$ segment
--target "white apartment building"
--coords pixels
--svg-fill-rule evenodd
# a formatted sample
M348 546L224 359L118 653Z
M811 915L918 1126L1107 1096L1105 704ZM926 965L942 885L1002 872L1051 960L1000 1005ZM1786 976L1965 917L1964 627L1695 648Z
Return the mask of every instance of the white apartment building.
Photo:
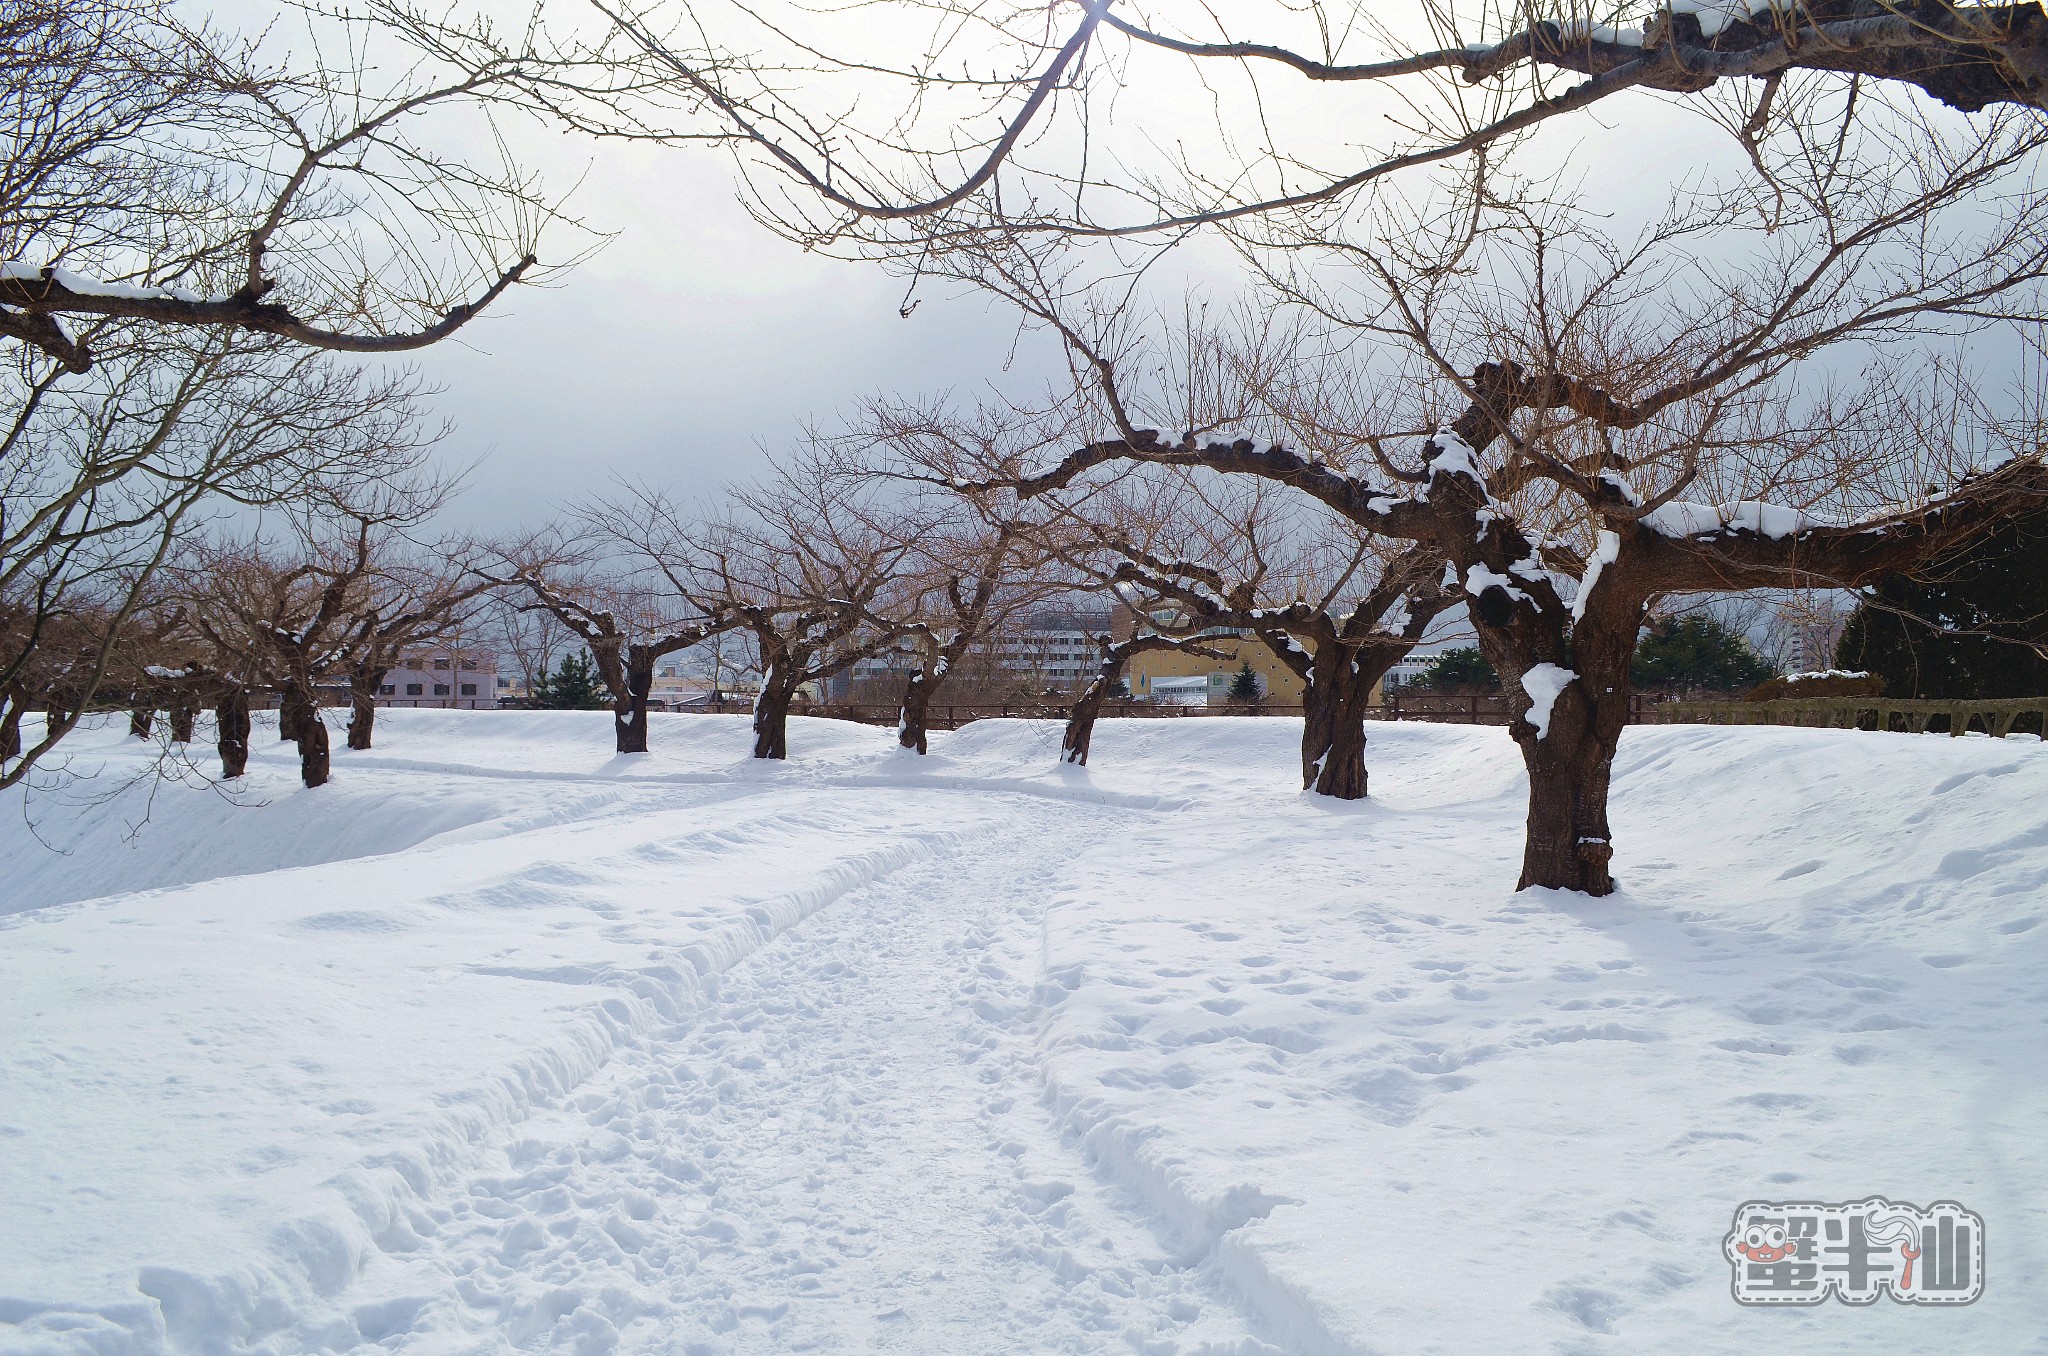
M496 654L481 650L460 650L449 647L428 647L401 657L400 664L388 673L378 693L378 705L390 707L434 707L454 709L496 709L499 695Z
M1110 629L1113 620L1110 608L1047 608L1016 620L999 633L975 648L981 654L993 659L995 668L1003 672L1034 677L1056 687L1075 688L1092 676L1101 659L1094 637ZM915 662L908 653L883 654L857 662L847 674L835 682L835 696L841 696L851 679L879 678L908 672Z

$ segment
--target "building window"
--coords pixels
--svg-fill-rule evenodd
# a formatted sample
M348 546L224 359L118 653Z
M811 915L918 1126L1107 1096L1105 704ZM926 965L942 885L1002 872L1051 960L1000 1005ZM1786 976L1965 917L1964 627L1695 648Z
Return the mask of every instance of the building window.
M450 669L450 661L446 658L437 658L433 660L433 669L444 671Z
M423 694L424 688L422 684L418 683L407 683L404 688L407 696L418 696Z
M511 685L511 678L504 676L499 676L496 681L496 686L500 689L509 689Z
M436 683L433 689L433 695L438 696L445 696L449 695L449 688L448 684Z
M460 662L460 668L465 671L475 671L478 667L477 661L470 659L465 659Z
M460 696L473 697L477 695L477 685L473 683L465 683L460 685Z
M378 695L385 696L390 696L395 695L396 691L395 685L391 684L382 684L378 689Z

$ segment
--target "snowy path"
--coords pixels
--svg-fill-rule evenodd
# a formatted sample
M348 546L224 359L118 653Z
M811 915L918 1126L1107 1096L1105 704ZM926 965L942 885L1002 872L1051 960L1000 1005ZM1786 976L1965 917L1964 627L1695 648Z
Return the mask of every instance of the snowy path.
M1244 1322L1205 1270L1170 1259L1131 1195L1094 1180L1075 1147L1059 1142L1032 1057L1041 916L1056 883L1043 868L1046 846L1103 829L1100 815L1017 802L1000 837L901 869L831 904L725 974L705 1009L627 1052L559 1109L533 1117L490 1168L417 1215L418 1248L375 1269L344 1297L347 1331L404 1351L528 1348L773 1352L799 1350L1129 1352L1171 1335L1246 1350Z

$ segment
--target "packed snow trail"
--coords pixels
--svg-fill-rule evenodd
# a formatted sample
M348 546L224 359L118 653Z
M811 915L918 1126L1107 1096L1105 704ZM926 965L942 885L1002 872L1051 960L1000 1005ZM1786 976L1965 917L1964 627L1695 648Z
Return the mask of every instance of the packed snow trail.
M417 1245L392 1252L343 1297L330 1326L305 1329L311 1348L370 1340L399 1351L518 1349L731 1351L878 1350L907 1353L1264 1350L1201 1258L1174 1258L1132 1194L1096 1181L1074 1145L1059 1142L1032 1060L1041 916L1055 884L1044 849L1103 831L1101 817L1065 806L1010 804L1002 831L893 871L800 923L721 977L707 1006L625 1053L560 1107L531 1118L485 1171L411 1214Z

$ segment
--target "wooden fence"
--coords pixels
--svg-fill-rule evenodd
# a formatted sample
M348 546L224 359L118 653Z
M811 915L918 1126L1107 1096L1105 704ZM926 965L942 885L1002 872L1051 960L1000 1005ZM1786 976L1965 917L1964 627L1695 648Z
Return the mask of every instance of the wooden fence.
M1651 718L1655 723L1762 724L1925 733L1937 721L1956 737L1974 729L1997 738L2017 731L2048 735L2048 696L2014 699L1892 699L1876 697L1795 698L1758 702L1672 702L1654 706Z
M1498 693L1454 694L1414 694L1395 690L1384 704L1368 709L1368 718L1379 720L1405 720L1505 726L1512 719L1506 698ZM1302 706L1271 703L1211 706L1112 700L1103 705L1101 718L1186 719L1304 715ZM1066 720L1070 709L1068 701L935 704L928 713L931 729L953 730L978 719L1003 718ZM899 721L899 709L895 703L797 702L791 713L892 726ZM687 704L670 709L686 713L752 714L750 701ZM1647 723L1658 705L1657 698L1638 695L1633 700L1631 722Z
M1975 730L1997 737L2016 732L2048 735L2048 696L2013 699L1896 699L1865 697L1797 698L1759 702L1678 700L1638 693L1632 697L1630 724L1758 724L1921 733L1936 725L1957 736ZM1368 718L1504 726L1510 721L1507 699L1499 693L1447 694L1405 692L1397 688L1384 704L1368 709ZM1114 700L1103 705L1102 718L1189 719L1303 715L1302 706L1269 703L1213 706ZM934 705L929 712L931 729L954 730L975 720L995 718L1066 720L1070 707L1065 700ZM895 703L798 702L792 708L792 714L894 726L900 715ZM751 701L733 700L667 708L681 713L752 714ZM417 704L445 707L446 698Z

